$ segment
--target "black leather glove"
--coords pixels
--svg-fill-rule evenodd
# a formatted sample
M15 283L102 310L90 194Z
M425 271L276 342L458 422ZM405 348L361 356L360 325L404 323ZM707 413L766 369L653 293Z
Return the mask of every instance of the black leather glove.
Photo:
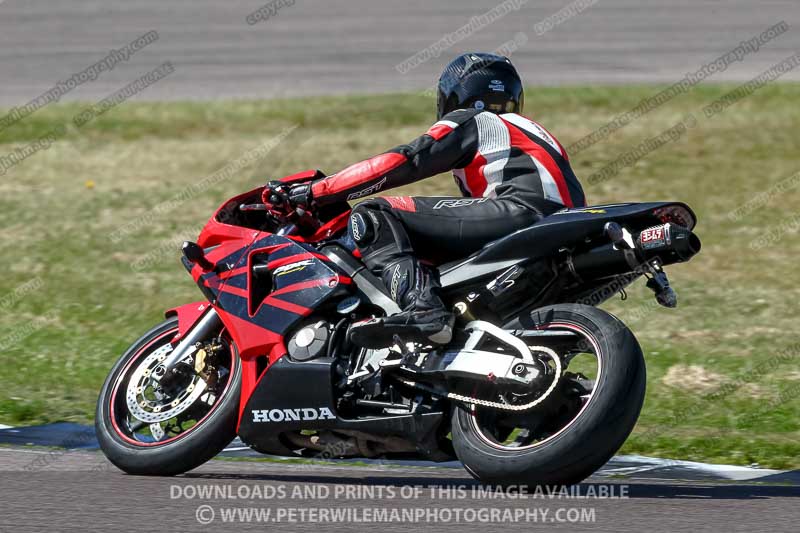
M293 206L300 207L307 210L312 206L312 189L310 183L299 184L290 186L288 193L289 201Z
M287 184L277 181L272 181L267 184L262 193L262 200L268 207L271 212L279 214L287 215L296 210L309 211L312 204L312 192L310 183L295 184Z

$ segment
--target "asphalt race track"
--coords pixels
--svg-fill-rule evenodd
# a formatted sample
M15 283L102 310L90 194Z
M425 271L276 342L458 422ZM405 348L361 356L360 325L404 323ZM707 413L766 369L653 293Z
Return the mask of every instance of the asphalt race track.
M135 96L142 100L203 100L422 90L431 87L447 58L465 50L493 50L510 41L517 44L511 55L529 84L672 83L783 20L794 30L800 25L800 3L796 0L670 0L598 0L585 11L540 34L535 27L562 8L568 0L506 0L523 6L498 21L479 28L430 59L403 73L395 66L494 7L502 1L283 0L284 6L266 20L248 25L246 17L265 4L266 0L57 0L0 0L0 107L22 105L142 35L155 29L159 39L63 96L62 100L98 101L169 60L176 71ZM473 496L474 481L461 469L385 466L307 465L215 460L187 475L172 479L125 476L108 463L100 453L0 447L0 531L307 531L317 528L345 531L390 531L539 530L640 532L679 531L797 531L800 520L800 485L743 482L678 481L653 478L594 478L580 486L581 494L612 488L626 497L579 499L526 498L520 500ZM362 509L371 507L401 511L436 510L441 523L360 523L314 524L297 513L308 508ZM800 32L788 30L716 75L711 81L747 81L800 49ZM528 512L527 519L495 523L453 520L455 510L484 508ZM286 498L190 498L188 493L215 484L229 495L284 492ZM266 521L223 522L223 509L271 509ZM564 513L594 510L593 522L552 523L559 508ZM324 498L291 498L297 487ZM800 80L799 69L784 74L783 80Z
M516 42L511 54L527 83L540 85L645 82L675 82L782 20L792 28L712 77L708 81L746 81L800 49L800 4L795 0L670 0L583 0L589 8L551 28L541 23L567 5L567 0L504 0L512 9L494 22L473 26L447 40L451 45L403 74L395 66L501 4L501 0L404 0L279 0L285 6L257 24L248 24L245 18L267 2L263 0L178 0L167 2L159 0L61 0L57 2L0 0L0 107L23 104L140 36L154 29L160 38L110 70L70 91L63 99L98 100L118 90L164 62L171 61L176 71L135 97L148 100L294 96L304 94L357 93L430 89L447 59L466 50L493 50L510 41ZM783 75L782 80L800 80L799 68Z
M506 530L651 532L706 531L797 531L799 486L735 483L718 484L650 479L592 479L567 493L532 493L503 497L495 492L477 494L478 487L464 471L450 468L366 467L264 463L214 460L187 475L174 478L131 477L119 472L98 453L0 448L0 530L20 533L38 531L82 532L89 531L309 531L311 527L341 531L366 531L378 527L382 532L427 530L438 531ZM352 514L348 522L320 523L325 513L369 513L374 508L393 510L401 517L421 516L416 522L356 523ZM491 520L491 509L496 509L496 521L488 523L479 520ZM260 520L248 509L261 509ZM455 521L458 512L462 513L460 522ZM587 521L579 522L582 511Z

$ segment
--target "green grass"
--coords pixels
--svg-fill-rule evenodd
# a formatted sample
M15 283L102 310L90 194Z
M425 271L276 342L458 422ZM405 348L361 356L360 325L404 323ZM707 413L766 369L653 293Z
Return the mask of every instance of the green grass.
M178 262L177 242L192 237L221 200L273 178L315 166L329 172L413 138L432 123L434 100L417 95L203 103L127 103L78 129L70 123L81 104L51 105L0 133L0 158L62 125L66 133L53 146L26 159L0 179L0 205L4 272L0 293L0 424L27 424L61 420L90 422L99 385L115 359L138 335L160 320L165 308L202 297ZM665 145L601 183L586 187L589 202L684 200L698 212L703 251L693 262L668 269L681 300L678 310L658 309L640 282L630 292L629 300L605 305L629 324L644 347L648 363L648 394L639 424L622 452L776 467L800 467L797 312L800 295L795 259L800 241L796 223L785 225L776 244L756 251L748 243L792 220L800 210L798 187L770 198L762 207L733 222L728 214L800 168L800 84L772 84L708 120L700 110L734 86L701 86L672 100L584 151L571 154L576 173L585 180L630 148L676 124L686 113L694 112L699 123L676 142ZM529 89L525 113L544 124L568 146L658 91L659 87ZM167 211L152 209L293 125L295 129L262 160L190 194ZM454 194L453 178L442 176L405 188L404 193ZM110 237L122 227L147 215L149 219L115 243Z

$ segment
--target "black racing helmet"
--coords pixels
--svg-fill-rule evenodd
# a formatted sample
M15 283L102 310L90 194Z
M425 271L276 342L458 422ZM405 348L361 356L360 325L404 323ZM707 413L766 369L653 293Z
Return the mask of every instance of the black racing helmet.
M518 113L522 111L523 103L523 91L522 82L515 68L507 57L486 53L466 53L459 56L446 66L438 82L437 119L441 119L444 115L456 109L472 108L483 109L496 113Z

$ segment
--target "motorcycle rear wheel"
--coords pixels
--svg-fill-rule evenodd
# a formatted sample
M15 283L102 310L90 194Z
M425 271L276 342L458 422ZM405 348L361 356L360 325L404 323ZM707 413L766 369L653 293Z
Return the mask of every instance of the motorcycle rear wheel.
M479 410L484 408L459 406L453 410L451 427L453 444L457 455L468 472L481 482L499 486L520 485L570 485L580 482L601 467L618 451L633 429L638 418L645 395L646 371L641 349L632 332L613 315L594 307L576 304L560 304L539 309L504 326L505 330L564 329L583 335L597 358L599 371L591 394L580 410L564 427L539 441L530 440L515 448L516 444L509 446L486 435L479 422ZM530 410L535 415L538 406Z

